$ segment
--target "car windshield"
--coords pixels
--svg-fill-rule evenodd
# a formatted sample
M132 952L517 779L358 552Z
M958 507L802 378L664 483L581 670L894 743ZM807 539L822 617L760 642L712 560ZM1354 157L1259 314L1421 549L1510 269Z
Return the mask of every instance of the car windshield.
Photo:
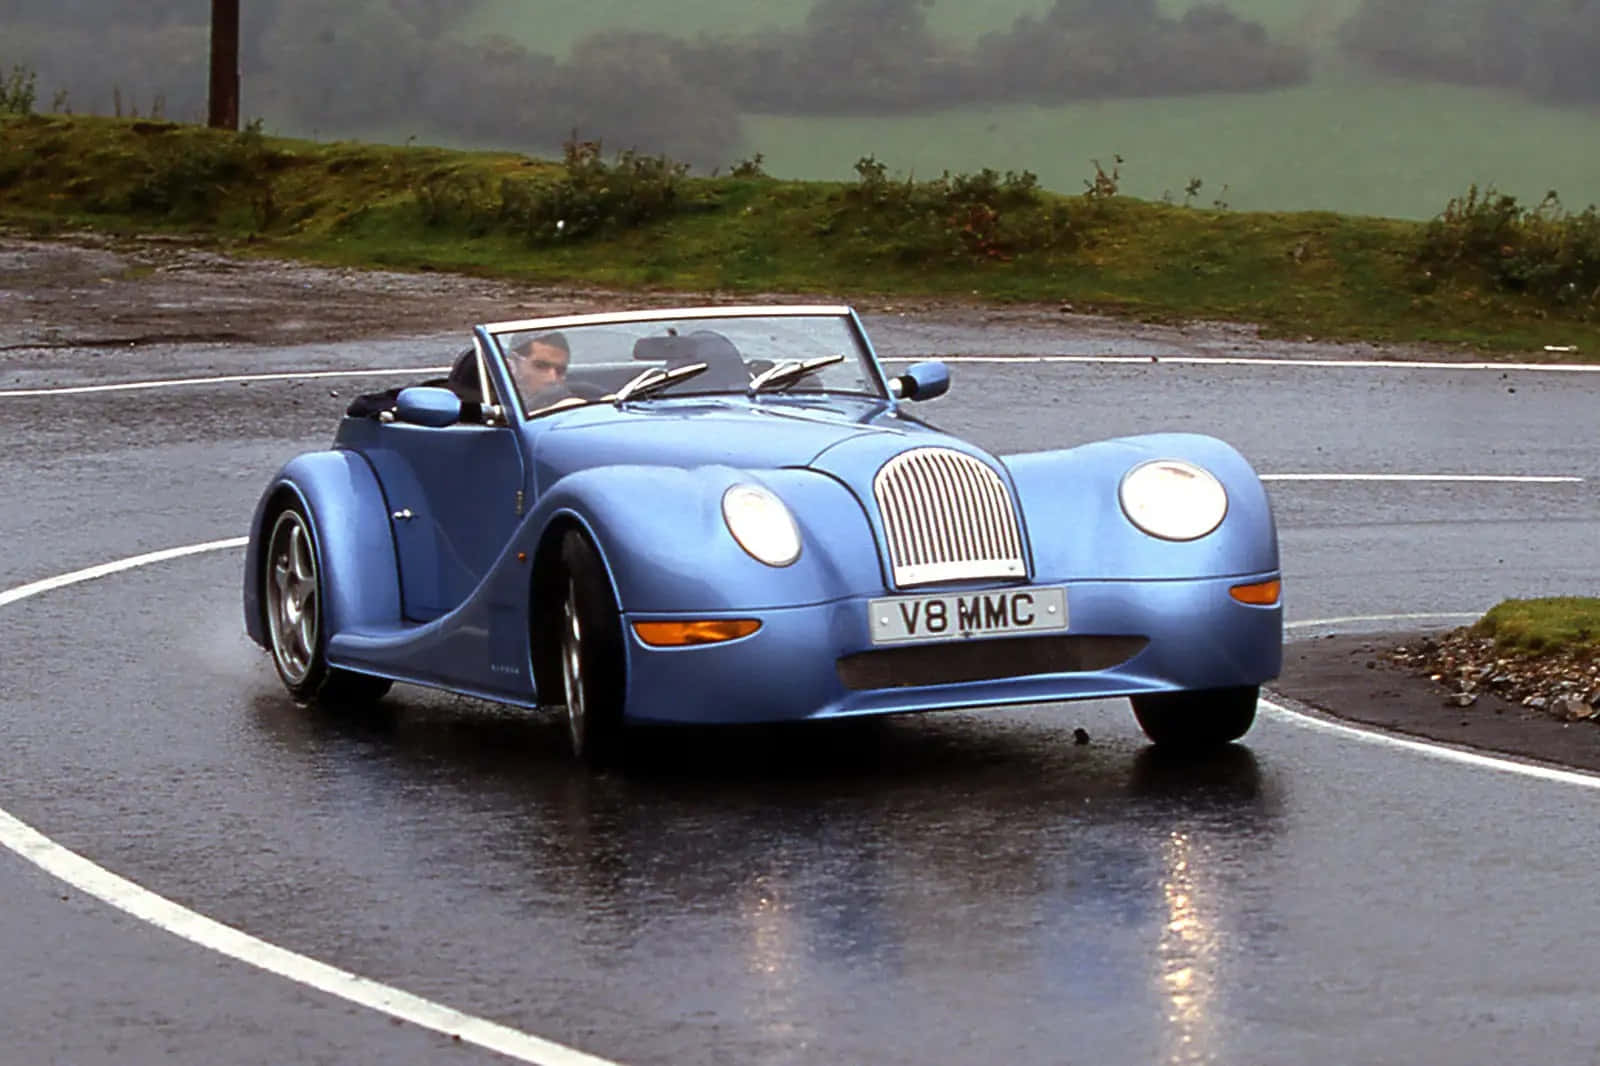
M846 393L882 398L882 382L852 318L846 314L788 314L676 317L560 320L509 324L490 329L504 353L525 415L539 415L588 402L611 401L632 382L625 396L630 400L725 394L749 395L752 382L766 374L762 397L799 393ZM670 375L672 379L657 383L662 373L704 363L704 371ZM801 374L795 365L815 360L819 365ZM648 371L657 372L641 384L635 380Z

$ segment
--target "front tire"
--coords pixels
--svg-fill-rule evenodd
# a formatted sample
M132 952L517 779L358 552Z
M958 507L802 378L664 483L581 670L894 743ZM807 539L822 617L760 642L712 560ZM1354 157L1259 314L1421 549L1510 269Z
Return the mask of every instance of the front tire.
M1232 688L1137 695L1130 698L1135 716L1143 732L1158 747L1175 750L1200 750L1217 747L1241 738L1253 725L1259 693L1259 685Z
M390 680L333 668L327 663L323 608L324 588L309 520L299 505L290 504L277 513L271 524L262 577L262 597L273 662L282 683L294 699L301 703L367 703L381 698L393 684Z
M624 707L626 683L620 614L606 572L596 550L583 534L570 530L562 541L557 632L569 743L574 757L596 769L616 761L622 753Z

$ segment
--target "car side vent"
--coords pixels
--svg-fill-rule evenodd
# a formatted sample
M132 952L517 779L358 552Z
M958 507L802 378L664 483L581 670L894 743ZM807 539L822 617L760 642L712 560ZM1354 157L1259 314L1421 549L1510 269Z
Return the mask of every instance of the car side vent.
M899 587L959 580L1026 576L1020 530L1012 500L1004 482L989 466L969 455L946 448L919 448L900 454L883 466L874 479L873 490L887 536L894 583Z

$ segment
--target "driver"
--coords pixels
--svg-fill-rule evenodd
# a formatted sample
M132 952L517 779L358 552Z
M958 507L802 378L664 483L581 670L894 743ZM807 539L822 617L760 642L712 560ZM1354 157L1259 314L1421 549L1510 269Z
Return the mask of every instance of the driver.
M526 410L533 410L572 394L565 384L571 356L567 340L561 332L549 332L520 338L509 347L509 368L521 395Z

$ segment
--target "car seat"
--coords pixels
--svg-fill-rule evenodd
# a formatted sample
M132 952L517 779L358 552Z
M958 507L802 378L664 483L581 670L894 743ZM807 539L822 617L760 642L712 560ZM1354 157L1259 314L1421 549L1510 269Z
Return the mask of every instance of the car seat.
M750 374L736 346L725 335L709 330L699 330L682 337L683 344L667 359L667 368L703 362L707 364L707 370L684 385L684 391L742 391L749 385Z

